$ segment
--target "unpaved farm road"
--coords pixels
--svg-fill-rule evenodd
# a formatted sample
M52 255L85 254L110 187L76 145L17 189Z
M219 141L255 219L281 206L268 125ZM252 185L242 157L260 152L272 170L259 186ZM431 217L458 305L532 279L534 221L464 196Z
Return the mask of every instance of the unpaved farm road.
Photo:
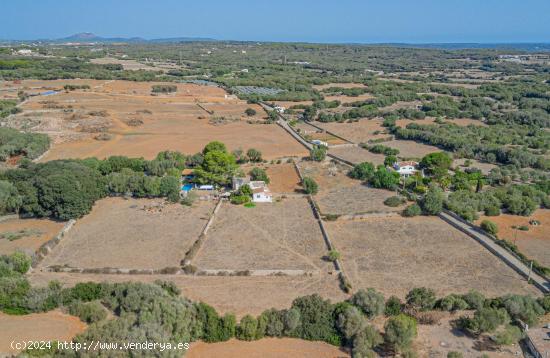
M540 289L544 293L550 293L550 282L543 277L530 270L528 266L511 254L504 248L495 243L495 241L490 237L471 225L467 224L450 214L442 211L439 215L443 220L474 238L490 251L515 270L524 276L529 277L534 282L536 287Z

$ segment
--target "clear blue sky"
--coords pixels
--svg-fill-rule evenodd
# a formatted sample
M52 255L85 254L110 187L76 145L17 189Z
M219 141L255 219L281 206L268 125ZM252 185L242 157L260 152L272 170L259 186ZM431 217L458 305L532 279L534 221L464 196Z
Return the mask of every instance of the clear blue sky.
M180 37L209 37L225 40L336 42L425 42L550 42L550 0L319 0L193 0L1 0L0 39L15 39L58 38L81 32L91 32L104 37L131 37L135 36L147 38Z

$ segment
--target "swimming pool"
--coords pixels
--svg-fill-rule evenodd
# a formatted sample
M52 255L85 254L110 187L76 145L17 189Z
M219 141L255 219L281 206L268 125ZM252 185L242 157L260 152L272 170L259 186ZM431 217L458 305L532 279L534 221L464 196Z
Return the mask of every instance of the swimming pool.
M181 189L183 191L191 191L189 190L193 189L194 185L190 184L186 184L182 186Z

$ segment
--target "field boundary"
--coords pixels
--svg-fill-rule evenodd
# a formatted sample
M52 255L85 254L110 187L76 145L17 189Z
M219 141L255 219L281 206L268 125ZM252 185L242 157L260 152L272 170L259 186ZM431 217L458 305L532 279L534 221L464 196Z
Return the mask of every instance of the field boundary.
M201 104L197 102L196 101L196 105L201 109L208 113L209 115L213 115L214 113L215 112L207 109Z
M550 283L547 279L530 269L514 254L510 252L496 243L494 238L482 231L457 215L451 212L445 210L438 215L441 219L462 232L474 239L493 254L500 259L519 274L526 278L529 276L535 286L544 293L550 293Z
M342 140L346 142L349 144L357 145L357 144L341 136L323 128L318 126L314 124L310 121L306 121L306 123L326 133ZM335 145L333 146L337 146L339 145ZM345 144L340 144L343 145Z
M320 228L325 244L329 251L335 250L334 246L324 225L321 215L319 211L316 203L312 195L306 195L309 204L313 212L313 214ZM336 270L339 271L338 276L340 280L343 291L347 293L351 290L352 285L344 270L340 258L333 261ZM292 162L298 174L299 178L303 181L303 176L296 162Z
M202 230L197 239L186 253L182 261L182 266L191 266L193 260L196 256L202 247L204 242L207 237L207 233L213 222L216 215L222 206L223 198L220 198L210 217L204 228Z
M10 214L8 215L0 216L0 222L2 222L15 219L19 219L21 217L17 214Z
M42 244L32 257L32 261L31 266L32 268L36 268L41 261L58 245L61 240L72 228L76 222L76 220L73 219L69 220L55 237Z

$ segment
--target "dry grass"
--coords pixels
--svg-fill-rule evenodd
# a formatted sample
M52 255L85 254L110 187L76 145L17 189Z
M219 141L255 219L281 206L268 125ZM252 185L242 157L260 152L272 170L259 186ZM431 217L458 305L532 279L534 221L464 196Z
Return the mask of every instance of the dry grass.
M320 163L304 161L298 163L303 175L312 177L319 185L319 192L315 197L320 210L324 214L347 215L373 213L380 213L401 211L403 207L392 208L383 204L384 200L389 197L395 195L395 193L387 190L371 188L368 187L358 180L352 179L347 176L347 170L342 167L329 162Z
M78 334L83 332L86 328L86 324L82 323L77 317L72 316L62 313L58 310L54 310L46 313L37 313L20 316L8 315L0 312L0 356L10 356L19 352L11 349L10 345L13 341L17 342L40 341L69 341Z
M349 123L347 122L342 123L336 122L324 123L318 122L317 125L342 137L356 143L364 142L375 139L384 138L390 136L386 133L386 128L382 126L382 121L375 119L362 119L358 121Z
M329 148L329 153L333 154L348 161L352 163L357 164L364 162L370 162L376 165L383 164L385 157L383 154L378 154L372 153L367 150L357 146L352 146L350 147L346 146L342 147Z
M322 237L320 229L314 218L311 208L305 198L287 198L279 202L259 204L254 208L249 208L225 203L216 216L214 223L208 232L208 237L193 264L202 269L259 270L318 270L330 267L322 258L327 250Z
M536 260L545 266L550 267L550 209L538 209L534 214L528 217L506 214L502 214L495 217L489 217L483 216L475 223L480 224L482 220L489 220L497 224L499 231L497 236L501 239L505 239L517 245L521 252L527 256ZM512 228L514 226L518 227L522 226L526 226L530 229L527 231L516 230ZM541 225L536 226L528 224L532 220L536 220L540 221Z
M316 342L308 341L292 338L265 338L258 341L247 342L234 339L224 342L209 344L202 342L192 343L189 351L186 355L187 358L201 358L214 357L237 358L245 357L252 358L277 358L281 357L294 358L342 358L349 357L349 354L339 348L323 342Z
M457 159L453 160L453 165L461 170L474 169L480 169L483 174L487 175L492 169L497 167L497 165L489 163L479 161L474 159L470 159L471 165L467 167L464 167L464 163L465 163L467 159L465 158L459 158L461 159Z
M332 88L330 87L347 88L347 89L354 88L363 88L366 86L360 83L328 83L330 84L318 85L311 86L315 89L319 91L325 89Z
M429 145L424 144L419 142L404 140L394 140L382 143L380 143L388 147L394 148L399 150L400 152L397 156L404 158L421 158L428 154L435 152L441 152L442 150L437 147Z
M403 298L411 288L422 286L432 288L440 295L466 292L471 289L476 289L490 296L502 295L504 293L539 294L538 290L530 285L513 270L471 238L453 228L437 217L419 217L413 218L387 217L370 219L361 221L328 223L328 228L335 246L342 254L343 264L356 288L374 287L388 296L393 294Z
M39 92L49 89L61 89L64 84L89 84L91 90L78 90L46 97L48 101L54 101L57 108L45 110L43 106L44 96L33 97L22 106L23 113L10 120L9 126L50 134L55 143L43 160L94 157L102 158L116 154L151 159L162 150L176 150L186 153L197 153L209 142L215 140L225 142L229 149L253 147L261 151L267 159L289 156L298 156L307 154L306 150L282 129L274 124L267 125L249 124L247 120L259 121L265 114L259 107L249 105L245 102L231 97L221 88L191 84L177 84L177 93L151 96L151 86L163 83L149 82L75 80L59 81L25 81L13 90L27 87ZM234 117L238 120L219 125L210 124L210 115L196 105L197 101L214 110L216 116ZM143 124L137 126L128 125L138 111L149 110L152 114L138 116ZM256 107L258 115L251 118L242 116L247 107ZM112 135L112 140L100 141L94 139L99 131ZM108 117L94 117L85 114L99 111L107 111ZM78 119L70 119L77 114Z
M97 202L91 213L78 221L73 228L53 251L41 263L42 268L53 265L68 265L72 267L93 268L108 267L138 269L158 269L166 267L177 267L189 248L199 235L215 205L210 202L198 202L192 207L187 207L177 204L167 204L161 211L153 210L146 210L156 203L162 203L158 200L138 199L107 198Z
M46 219L12 219L0 222L0 234L5 233L12 233L24 231L36 233L37 234L28 235L12 241L5 239L0 239L0 254L10 254L16 251L22 251L30 255L34 254L39 247L44 243L56 236L63 227L64 223Z

